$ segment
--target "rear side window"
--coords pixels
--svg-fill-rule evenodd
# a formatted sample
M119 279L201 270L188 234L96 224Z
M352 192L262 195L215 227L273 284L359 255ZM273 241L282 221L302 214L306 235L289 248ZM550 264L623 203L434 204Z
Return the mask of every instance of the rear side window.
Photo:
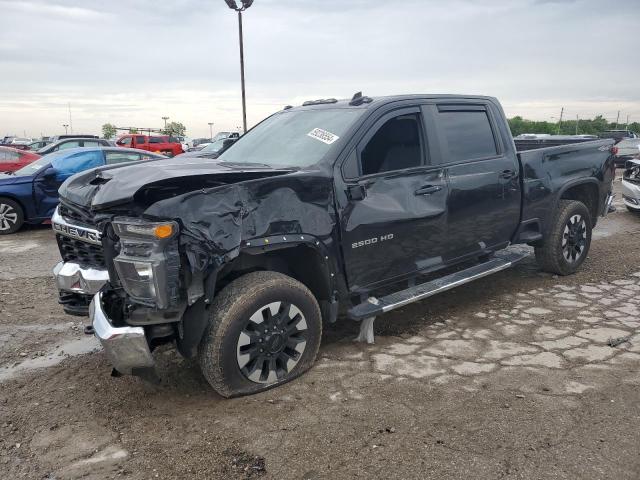
M153 144L163 143L163 138L161 137L150 137L149 139L149 143L155 143Z
M145 137L143 136L137 136L136 139L136 143L139 144L144 144L145 142Z
M18 161L20 157L19 153L7 151L0 151L0 162L5 162L5 163Z
M136 161L140 160L140 154L134 153L124 152L120 152L114 151L116 152L106 152L105 157L106 155L106 162L108 165L129 162Z
M438 120L448 152L448 157L445 161L452 162L497 156L498 152L495 139L487 112L484 108L480 109L466 110L447 107L438 107Z
M65 142L59 145L56 150L61 150L75 148L80 147L80 141L68 141L70 142Z

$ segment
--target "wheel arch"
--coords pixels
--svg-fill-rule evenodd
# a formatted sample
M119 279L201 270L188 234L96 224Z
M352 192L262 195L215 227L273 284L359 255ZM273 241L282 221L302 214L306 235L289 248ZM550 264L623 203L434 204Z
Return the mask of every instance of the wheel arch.
M563 187L556 200L576 200L582 202L586 206L590 213L593 226L596 224L600 207L599 190L599 186L596 179L587 179L569 183Z
M243 275L256 271L275 271L289 276L305 285L314 295L318 301L330 300L334 289L332 280L335 276L328 253L319 247L323 244L311 242L302 243L296 242L274 244L271 240L265 244L265 239L256 239L243 247L237 256L218 273L216 281L216 293L230 282Z
M19 205L22 210L23 216L23 221L26 221L25 222L29 220L28 210L26 209L25 205L18 197L11 194L2 193L1 195L0 193L0 200L5 199L11 200L15 202Z

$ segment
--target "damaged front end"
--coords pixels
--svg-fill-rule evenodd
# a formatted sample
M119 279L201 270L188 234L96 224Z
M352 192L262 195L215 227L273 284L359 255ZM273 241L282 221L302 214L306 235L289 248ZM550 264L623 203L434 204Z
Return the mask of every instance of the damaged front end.
M622 180L622 193L623 201L628 209L635 211L640 211L640 159L634 158L626 162L625 169Z
M94 330L113 366L119 373L149 376L153 369L152 350L163 343L174 342L184 357L193 357L206 326L209 308L217 291L224 286L221 273L233 275L233 262L247 250L260 253L269 248L282 248L303 244L322 250L322 258L329 258L328 245L332 248L335 219L331 203L332 183L329 176L302 174L291 170L253 169L242 171L216 166L215 172L199 173L200 180L186 178L184 168L175 182L166 171L165 178L143 185L123 185L127 176L112 177L104 171L75 182L89 194L83 199L71 181L61 189L61 203L52 222L64 260L54 270L60 294L60 301L68 313L88 314ZM86 202L81 206L69 199ZM120 195L119 202L114 201L115 194ZM156 167L154 175L161 177ZM206 188L194 188L204 183ZM181 193L175 185L183 186Z

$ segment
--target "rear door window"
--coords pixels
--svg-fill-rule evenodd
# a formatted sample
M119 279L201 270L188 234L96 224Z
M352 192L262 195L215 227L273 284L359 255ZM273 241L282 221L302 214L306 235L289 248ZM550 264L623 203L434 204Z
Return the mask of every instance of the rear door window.
M136 136L136 143L139 144L144 144L146 143L145 136Z
M498 155L498 148L487 110L483 107L478 108L461 106L438 106L437 120L444 143L444 150L443 154L445 163L493 157Z

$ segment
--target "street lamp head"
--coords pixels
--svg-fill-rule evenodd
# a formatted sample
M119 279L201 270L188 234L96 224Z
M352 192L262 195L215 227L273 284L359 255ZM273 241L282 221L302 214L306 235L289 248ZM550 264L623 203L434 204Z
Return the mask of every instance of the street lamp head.
M243 7L244 10L248 9L253 3L254 0L241 0Z
M237 4L235 0L225 0L225 1L229 8L236 10L238 9L238 8Z

